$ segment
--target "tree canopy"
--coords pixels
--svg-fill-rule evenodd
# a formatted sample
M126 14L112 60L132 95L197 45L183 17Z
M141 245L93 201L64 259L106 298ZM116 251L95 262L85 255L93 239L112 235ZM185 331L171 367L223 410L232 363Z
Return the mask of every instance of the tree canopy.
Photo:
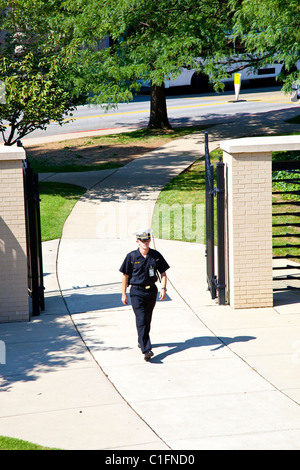
M74 61L74 44L68 39L58 37L56 26L58 17L51 8L57 1L48 2L28 0L15 0L11 8L5 9L7 2L0 1L0 27L2 34L0 49L0 79L5 87L5 99L0 100L0 129L6 146L10 145L36 129L45 129L52 119L62 125L66 115L71 114L78 104L85 102L86 96L82 96L76 85L77 62Z
M225 65L231 62L235 64L240 60L242 51L243 61L251 66L258 66L260 62L271 63L275 60L283 61L287 89L298 76L295 66L300 54L299 30L299 0L147 0L14 0L8 9L5 0L0 0L0 28L6 31L0 42L0 79L6 84L6 103L0 103L0 129L8 145L36 128L45 128L52 119L63 124L65 115L69 113L79 104L87 102L97 103L108 108L122 101L130 101L143 82L149 82L151 86L150 128L170 128L167 113L164 85L166 77L175 78L181 73L183 67L195 69L199 78L207 77L217 88L222 86L222 78L229 77ZM243 48L234 50L235 40Z
M82 63L88 64L88 74L87 78L94 93L93 101L98 103L113 104L121 100L131 99L133 90L139 89L141 81L150 81L152 88L152 104L154 109L150 117L150 125L161 127L168 127L167 115L164 109L163 90L167 75L173 78L179 75L184 66L217 76L216 68L212 66L212 61L230 54L230 32L232 28L232 13L227 0L153 0L123 0L117 1L111 0L96 1L76 0L68 0L66 3L69 11L73 11L75 20L74 31L74 39L81 40L88 46L82 52ZM108 47L101 50L94 50L98 39L107 36L111 39ZM195 60L201 56L202 60Z
M263 58L261 62L270 63L275 61L284 63L283 71L280 77L284 82L284 90L289 91L292 83L298 79L299 75L296 64L300 59L300 4L298 0L266 0L262 1L258 0L233 0L232 5L235 12L234 22L235 26L235 36L241 41L246 51L254 56Z

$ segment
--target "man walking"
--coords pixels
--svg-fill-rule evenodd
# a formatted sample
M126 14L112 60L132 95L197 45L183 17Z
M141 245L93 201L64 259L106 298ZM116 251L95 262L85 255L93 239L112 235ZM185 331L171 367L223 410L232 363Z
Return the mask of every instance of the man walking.
M128 300L126 292L128 285L130 285L130 297L133 310L135 314L138 337L138 344L144 356L144 358L147 362L154 355L151 349L150 332L152 313L156 303L158 289L155 283L158 279L158 273L160 273L161 279L161 289L159 299L163 301L166 297L166 290L167 280L166 271L170 266L159 252L150 248L151 234L151 229L148 229L136 232L136 241L138 245L138 249L127 254L120 268L120 272L123 272L122 283L122 303L127 306Z

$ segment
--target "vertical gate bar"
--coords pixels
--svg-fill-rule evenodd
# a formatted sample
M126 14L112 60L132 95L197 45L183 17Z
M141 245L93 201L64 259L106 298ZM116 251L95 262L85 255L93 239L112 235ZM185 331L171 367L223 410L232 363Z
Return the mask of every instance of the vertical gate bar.
M225 297L225 187L224 168L225 166L220 157L219 161L216 165L217 194L217 228L218 250L218 276L217 287L218 291L219 305L225 305L226 300Z
M44 294L43 273L42 248L41 228L40 219L40 208L39 185L38 174L33 171L27 158L23 162L24 197L26 228L27 250L28 285L28 289L31 295L32 301L32 315L37 317L40 313L40 309L45 310ZM17 147L23 147L21 140L17 140Z
M216 288L215 261L215 231L214 226L215 222L214 211L214 200L215 196L214 183L214 168L212 164L210 164L209 169L209 180L210 184L209 199L209 204L210 208L209 212L210 236L209 245L211 260L211 275L210 279L211 285L211 295L212 299L215 299L217 295Z
M211 165L209 153L208 142L208 134L209 133L205 132L205 177L206 199L206 256L207 260L206 265L206 269L208 288L211 292L211 296L214 300L216 298L215 275L215 271L214 264L215 266L214 255L214 182L213 165Z
M37 238L37 234L36 225L37 227L36 218L35 201L34 182L33 171L28 162L27 163L26 173L27 183L27 196L28 208L29 230L30 258L31 271L32 301L32 316L39 316L39 296L38 267Z
M31 281L32 277L31 272L30 251L29 234L29 220L28 199L27 194L28 190L27 173L26 174L27 164L27 159L23 160L23 171L24 193L24 201L25 211L26 233L26 239L27 261L27 277L28 281L27 283L28 289L28 293L32 291L32 286ZM20 146L19 143L18 146Z
M207 280L209 291L210 289L211 267L211 254L209 249L209 245L210 235L209 230L210 226L209 221L209 168L209 162L208 139L208 134L209 133L205 132L205 205L206 235L206 249L205 253L206 257L206 270Z
M42 311L46 310L45 309L44 293L43 274L42 250L41 226L40 219L40 204L39 185L38 174L34 173L35 200L36 217L37 227L37 243L38 261L39 282L38 280L39 286L39 304Z

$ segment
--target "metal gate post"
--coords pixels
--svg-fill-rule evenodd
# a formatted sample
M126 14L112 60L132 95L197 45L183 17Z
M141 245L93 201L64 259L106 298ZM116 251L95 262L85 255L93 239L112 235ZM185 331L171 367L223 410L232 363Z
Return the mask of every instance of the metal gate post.
M37 317L40 313L40 308L43 312L45 309L44 295L43 274L42 249L40 215L38 174L33 171L28 160L24 160L23 170L24 186L26 225L27 251L28 283L28 292L32 300L32 315ZM21 142L18 142L18 146L22 146Z
M224 171L225 165L220 158L219 162L216 165L216 189L214 186L214 168L210 161L208 145L208 133L205 131L205 173L206 205L206 269L208 289L210 290L212 299L215 299L218 295L219 305L225 305L226 301L225 288L225 178ZM215 222L214 211L214 200L215 196L217 200L217 214L218 266L218 278L215 274L215 234L214 226Z
M41 311L45 310L44 287L44 280L42 251L41 223L40 206L40 200L39 185L38 174L34 172L34 181L36 198L35 202L36 206L36 212L37 234L37 239L38 261L39 285L39 291L38 289L39 297L39 303Z
M214 245L214 187L213 166L210 162L209 152L208 145L208 134L209 133L205 132L205 177L206 199L206 239L207 277L208 289L210 290L212 299L216 298L215 266Z
M225 165L220 159L216 166L216 176L217 186L216 190L217 196L217 228L218 250L218 272L217 287L218 291L219 305L225 305L226 300L225 297L225 186L224 169Z
M37 242L37 225L36 220L34 184L33 171L27 163L26 173L27 183L27 204L28 212L29 228L28 232L29 238L30 273L31 294L32 302L32 312L33 316L37 316L40 314L39 309L39 298L38 294L39 288L38 257Z

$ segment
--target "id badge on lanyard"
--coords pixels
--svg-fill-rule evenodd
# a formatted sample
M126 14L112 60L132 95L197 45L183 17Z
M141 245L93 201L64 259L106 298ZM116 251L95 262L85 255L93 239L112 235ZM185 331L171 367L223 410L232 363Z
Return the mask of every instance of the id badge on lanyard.
M152 264L149 268L149 277L154 277L155 275L154 265L153 267Z

